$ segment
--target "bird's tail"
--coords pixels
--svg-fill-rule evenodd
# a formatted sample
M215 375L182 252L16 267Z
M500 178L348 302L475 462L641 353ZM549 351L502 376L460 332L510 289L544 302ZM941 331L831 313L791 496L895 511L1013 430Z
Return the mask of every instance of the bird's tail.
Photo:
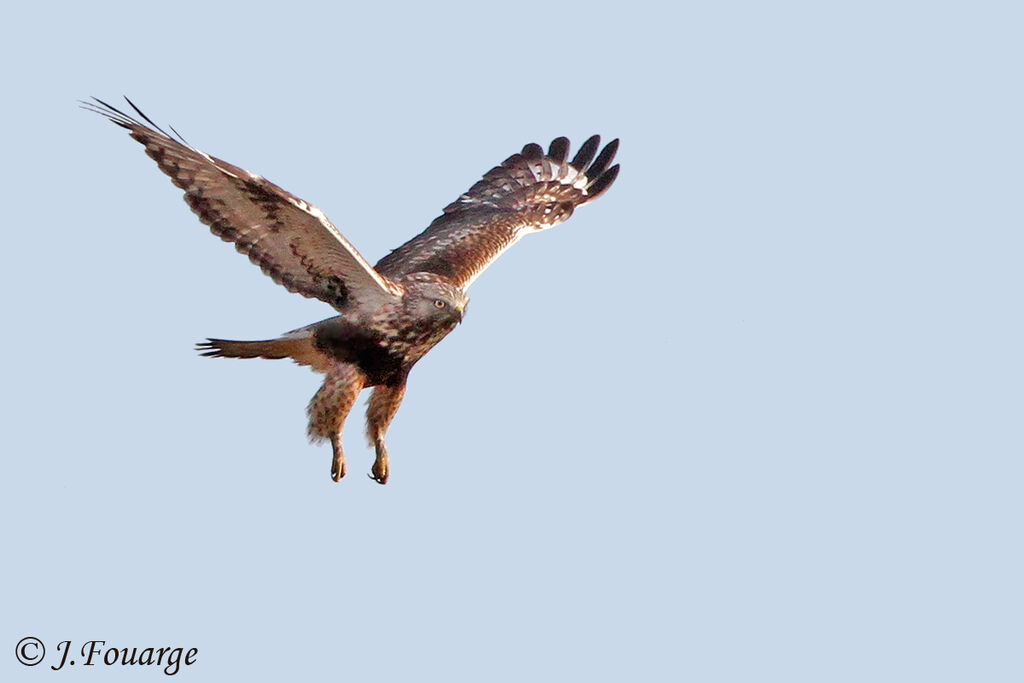
M311 366L315 370L325 372L331 365L329 358L315 347L312 334L305 330L299 330L275 339L254 341L241 341L209 338L204 342L198 343L196 347L202 356L211 357L283 359L290 358L299 364Z

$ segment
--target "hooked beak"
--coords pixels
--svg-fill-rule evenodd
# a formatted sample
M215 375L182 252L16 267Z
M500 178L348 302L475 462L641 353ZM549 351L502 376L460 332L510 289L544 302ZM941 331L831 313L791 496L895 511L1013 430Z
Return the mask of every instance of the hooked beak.
M459 315L459 323L461 323L465 316L465 306L461 305L456 306L456 310Z

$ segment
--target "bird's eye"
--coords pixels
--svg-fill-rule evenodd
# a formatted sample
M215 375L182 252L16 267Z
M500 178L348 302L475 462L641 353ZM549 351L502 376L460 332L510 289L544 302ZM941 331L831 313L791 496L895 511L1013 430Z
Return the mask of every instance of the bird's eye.
M446 302L440 299L435 299L433 302L434 307L438 309L442 309L446 307Z

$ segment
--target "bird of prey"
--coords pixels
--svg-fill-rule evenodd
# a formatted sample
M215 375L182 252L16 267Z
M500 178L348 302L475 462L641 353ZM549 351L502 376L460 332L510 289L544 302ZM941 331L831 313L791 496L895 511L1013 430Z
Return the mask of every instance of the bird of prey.
M169 136L128 100L138 119L96 98L82 105L127 130L179 189L194 213L221 239L231 243L269 276L290 291L328 303L338 315L265 341L236 341L211 338L197 346L205 357L291 359L327 376L308 406L310 440L330 440L333 452L331 477L338 482L347 472L342 445L342 426L361 389L373 387L367 410L367 436L376 453L371 478L383 485L389 478L389 461L384 436L403 398L408 374L417 361L460 323L466 311L468 286L504 251L526 235L548 229L568 219L576 207L593 201L612 185L620 166L610 166L619 145L616 139L599 151L600 136L591 136L568 162L569 142L564 136L553 140L546 152L533 142L491 170L447 207L425 230L371 266L319 209L265 179L189 146L172 128Z

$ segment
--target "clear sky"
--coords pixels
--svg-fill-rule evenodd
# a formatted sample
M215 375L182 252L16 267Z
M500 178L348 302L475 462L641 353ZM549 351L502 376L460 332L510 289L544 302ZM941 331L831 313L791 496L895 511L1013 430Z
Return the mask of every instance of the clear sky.
M1022 681L1023 352L1021 14L1015 3L792 3L497 3L356 5L187 3L16 7L7 11L2 32L5 219L2 527L4 544L0 679L155 680L159 671L81 666L53 673L58 643L199 648L187 680L502 681ZM92 94L112 102L123 93L203 150L263 175L321 207L371 262L416 233L487 170L529 141L621 137L621 175L609 193L556 229L524 240L474 283L468 319L417 366L389 439L394 474L386 488L369 481L361 402L347 428L350 477L331 483L329 448L306 444L304 407L320 380L292 363L200 359L191 346L205 337L264 338L331 315L328 306L287 293L202 227L136 142L75 102ZM44 665L28 670L12 654L24 636L38 637L48 649Z

